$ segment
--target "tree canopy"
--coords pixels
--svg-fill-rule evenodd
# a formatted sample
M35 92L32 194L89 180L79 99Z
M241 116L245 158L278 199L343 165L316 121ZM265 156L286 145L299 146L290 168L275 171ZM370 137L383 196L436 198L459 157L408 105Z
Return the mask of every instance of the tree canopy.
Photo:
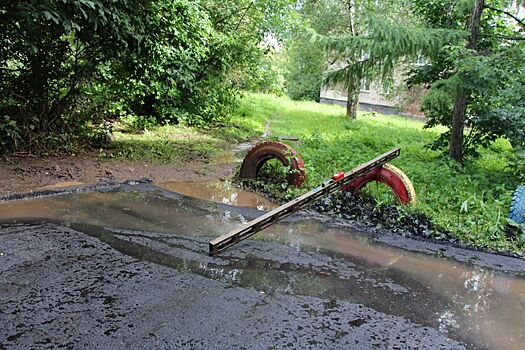
M213 123L226 117L234 104L235 97L250 81L266 51L263 44L265 35L272 32L276 37L285 30L293 9L291 0L272 1L264 0L227 2L207 0L125 0L121 1L99 0L0 1L0 39L3 44L0 48L0 142L3 151L29 151L34 152L67 151L80 143L100 144L107 140L109 129L108 119L129 114L159 122L198 124Z
M194 125L221 123L233 110L237 96L244 90L281 91L283 74L288 94L293 98L318 100L322 82L346 87L348 94L347 114L355 118L361 81L372 78L389 85L398 66L421 57L427 58L427 64L417 66L405 76L409 85L422 87L429 91L423 101L423 110L429 119L428 126L443 125L449 128L434 144L434 148L445 148L456 161L462 161L464 155L475 154L477 146L486 146L499 137L507 137L516 149L524 147L524 91L525 27L523 1L501 0L300 0L243 0L232 2L212 0L42 0L0 1L0 139L1 151L67 152L82 144L101 145L108 140L112 119L127 115L156 123L184 123ZM277 56L280 65L271 64Z

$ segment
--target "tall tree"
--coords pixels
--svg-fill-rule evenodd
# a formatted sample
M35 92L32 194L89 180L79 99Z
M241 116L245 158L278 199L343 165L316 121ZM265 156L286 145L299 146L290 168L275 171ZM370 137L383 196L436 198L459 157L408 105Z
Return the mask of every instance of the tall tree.
M284 62L286 89L289 97L295 100L304 100L319 101L323 74L326 69L325 56L323 50L317 45L309 45L308 41L304 38L296 38L287 42L283 49Z
M357 46L352 47L344 45L342 46L334 40L318 40L326 51L326 57L330 64L329 70L325 76L325 83L329 85L342 87L346 89L347 94L346 113L349 118L355 119L357 116L358 102L361 82L364 77L370 73L360 68L362 59L367 59L367 53ZM367 0L345 0L332 3L332 7L338 7L340 20L343 24L338 27L324 33L320 33L334 38L339 36L348 42L358 38L363 34L367 33L368 27L367 19L380 6L377 1Z
M406 22L400 25L398 19L399 15L406 7L404 1L360 2L361 7L356 7L358 2L351 0L348 4L349 20L349 30L343 34L329 35L312 34L312 41L321 43L333 64L332 69L327 72L325 79L328 85L341 85L345 87L348 93L347 108L347 115L351 118L356 118L360 85L363 78L378 79L385 84L391 83L395 69L400 63L412 61L422 55L428 55L438 51L447 43L453 43L462 38L462 33L455 31L424 28L411 23L408 16ZM379 16L387 7L390 11L388 16Z
M439 124L450 128L433 143L434 148L447 150L448 155L460 163L467 154L476 154L476 147L489 145L495 139L502 136L507 137L515 148L523 146L525 139L522 130L525 125L525 109L522 101L525 89L525 72L522 67L525 56L525 23L516 1L492 0L471 0L464 2L449 0L432 1L414 0L414 10L425 24L434 28L465 29L467 34L466 40L456 44L444 46L441 50L431 56L428 64L414 70L410 79L411 83L422 84L430 89L423 101L423 109L429 120L427 126L432 127Z
M456 97L454 102L452 120L452 126L450 138L449 156L458 162L462 162L463 158L463 145L465 121L465 117L468 101L468 97L470 93L464 86L459 86ZM467 48L473 51L477 50L478 39L480 30L480 22L484 6L484 0L475 0L473 6L472 11L468 25L469 36L467 42Z

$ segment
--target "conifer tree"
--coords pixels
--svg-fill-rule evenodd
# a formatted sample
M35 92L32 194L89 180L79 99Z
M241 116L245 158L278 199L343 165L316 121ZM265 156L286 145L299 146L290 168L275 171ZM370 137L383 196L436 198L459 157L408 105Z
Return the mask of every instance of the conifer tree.
M413 0L415 10L426 25L436 28L453 28L466 30L466 39L453 45L448 45L431 58L430 64L417 70L410 80L424 84L430 89L423 101L423 109L429 120L428 126L443 125L450 129L441 135L432 146L437 149L446 149L449 156L458 162L463 162L465 155L477 155L476 148L480 146L487 146L497 138L503 136L509 139L515 149L525 147L525 105L523 97L525 93L525 74L522 68L525 57L525 20L518 7L523 5L523 1L506 0L467 0L460 2L453 0L442 0L430 4L425 0Z
M422 55L426 56L439 50L446 44L459 41L464 36L463 32L444 29L431 29L423 27L399 25L390 20L376 17L370 13L361 23L362 30L358 32L352 32L342 35L320 35L316 33L311 34L312 42L319 42L325 49L332 61L338 65L326 73L325 80L328 85L342 85L348 90L347 114L351 119L356 117L357 106L360 83L363 78L378 78L385 82L391 80L396 66L403 62L413 60Z

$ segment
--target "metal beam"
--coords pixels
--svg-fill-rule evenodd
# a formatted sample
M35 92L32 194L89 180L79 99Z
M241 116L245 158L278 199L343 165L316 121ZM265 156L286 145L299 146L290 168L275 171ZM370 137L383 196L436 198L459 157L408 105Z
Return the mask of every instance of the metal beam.
M381 155L366 163L360 165L348 172L339 178L335 177L325 182L316 188L289 202L235 229L228 233L209 242L209 255L215 255L249 237L269 226L302 209L308 206L319 199L337 191L349 184L356 179L398 157L400 153L400 148L396 148Z

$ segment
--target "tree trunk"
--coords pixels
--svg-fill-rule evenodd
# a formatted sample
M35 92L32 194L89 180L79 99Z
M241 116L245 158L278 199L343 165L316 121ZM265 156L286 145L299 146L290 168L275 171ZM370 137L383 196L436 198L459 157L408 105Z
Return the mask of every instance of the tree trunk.
M360 84L361 79L359 76L351 75L346 78L348 79L347 94L346 113L348 118L353 119L357 119L357 112L359 100ZM350 32L352 36L357 36L358 34L356 27L356 20L355 18L357 9L355 0L348 0L347 4L348 8L349 18L349 26Z
M467 93L464 88L460 88L457 93L454 105L453 114L452 126L451 133L449 151L449 156L458 162L462 162L463 158L463 148L465 116L467 104Z
M359 87L360 79L353 79L348 83L347 96L346 111L347 117L353 119L357 119L357 112L359 100Z
M462 162L463 160L464 132L466 111L468 103L468 97L470 92L462 87L459 87L455 100L453 109L452 126L449 147L449 156L458 162ZM468 25L469 36L467 46L470 49L475 50L476 48L479 35L480 20L484 5L484 0L475 0L473 10Z

